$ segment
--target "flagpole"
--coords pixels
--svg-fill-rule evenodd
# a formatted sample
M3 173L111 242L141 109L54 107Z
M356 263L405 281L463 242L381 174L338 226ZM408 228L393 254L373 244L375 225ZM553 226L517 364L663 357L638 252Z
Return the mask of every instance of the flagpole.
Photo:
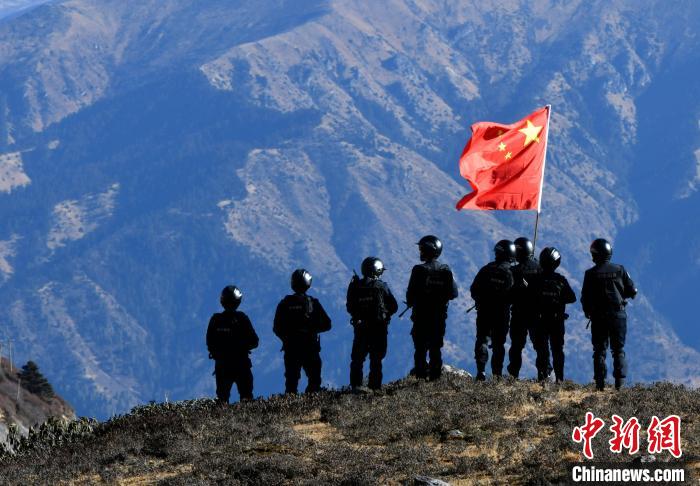
M547 117L545 145L544 149L543 164L540 185L540 189L538 197L537 210L533 242L533 252L536 246L541 208L542 195L543 193L544 176L546 164L547 149L549 136L549 124L551 116L551 104L546 104L547 112Z

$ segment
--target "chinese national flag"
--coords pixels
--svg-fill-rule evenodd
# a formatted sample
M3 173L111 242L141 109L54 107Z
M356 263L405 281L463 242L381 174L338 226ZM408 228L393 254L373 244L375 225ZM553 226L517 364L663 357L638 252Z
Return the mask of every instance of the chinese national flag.
M479 122L472 125L472 135L461 156L459 163L461 175L471 184L473 191L462 198L456 205L457 209L498 210L517 210L540 209L540 205L545 159L545 150L548 134L548 118L551 110L547 105L515 123L507 125L490 122Z

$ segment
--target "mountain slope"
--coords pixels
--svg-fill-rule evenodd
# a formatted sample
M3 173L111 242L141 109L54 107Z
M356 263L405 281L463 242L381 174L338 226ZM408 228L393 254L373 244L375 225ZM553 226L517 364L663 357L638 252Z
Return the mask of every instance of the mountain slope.
M0 296L0 316L21 343L18 353L41 357L48 377L63 388L81 413L105 416L152 399L180 399L212 393L211 365L202 346L205 327L223 285L236 282L245 293L242 309L249 313L263 341L253 355L257 394L282 390L280 343L271 334L272 313L295 266L306 266L314 276L314 291L328 309L336 327L323 340L326 383L335 386L346 383L352 333L344 309L344 292L353 270L368 253L381 257L389 269L385 277L400 297L418 255L414 243L422 234L435 233L445 241L444 258L455 270L462 295L451 307L446 346L447 362L471 367L474 326L467 289L478 268L489 260L493 241L532 233L532 213L456 213L453 203L467 191L455 166L473 120L515 121L546 102L554 105L539 246L556 244L564 255L563 269L578 291L588 260L587 245L595 237L621 238L615 252L639 281L641 295L630 308L628 351L632 380L670 380L697 385L700 374L699 352L681 342L668 319L655 311L665 294L657 290L639 241L662 246L664 237L695 229L672 223L665 234L657 234L644 222L661 219L649 212L639 181L659 178L647 141L655 120L639 115L660 103L654 87L698 60L697 40L690 34L700 16L698 5L689 1L673 11L654 1L643 7L631 2L455 2L254 2L139 2L74 0L47 5L0 25L0 190ZM575 306L567 333L567 368L570 377L587 382L592 374L586 321ZM392 323L386 368L389 379L403 376L412 365L408 320ZM679 108L680 131L697 127L698 105L692 100ZM691 171L696 161L678 157L678 173ZM691 272L669 274L665 281L693 281ZM688 140L677 145L679 154L693 153L697 145ZM687 201L690 214L698 197L691 187ZM627 236L626 229L640 226L641 236ZM530 356L524 373L534 372Z

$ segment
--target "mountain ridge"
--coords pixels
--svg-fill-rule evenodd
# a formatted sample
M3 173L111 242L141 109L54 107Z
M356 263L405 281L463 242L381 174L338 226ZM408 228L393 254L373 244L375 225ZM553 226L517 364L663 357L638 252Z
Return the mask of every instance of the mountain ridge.
M462 296L451 306L446 346L446 361L471 366L474 328L466 289L478 268L489 260L492 243L532 232L534 213L456 213L453 204L468 190L455 167L472 121L487 119L510 123L549 101L554 105L538 247L555 242L564 255L563 269L577 292L588 261L588 243L595 237L621 238L615 249L636 279L647 266L638 239L624 233L648 215L631 180L637 157L645 170L652 165L638 145L651 123L637 114L639 97L684 56L696 59L687 30L700 13L691 1L682 17L652 1L648 17L630 2L599 3L493 2L488 4L397 1L320 3L242 2L232 10L215 1L203 8L194 2L139 3L73 0L39 7L0 26L0 161L0 171L14 181L0 193L0 257L2 318L22 343L17 352L47 355L46 374L68 392L80 412L105 416L151 399L180 398L211 394L213 383L203 346L204 328L222 286L234 282L244 290L243 310L250 314L263 343L253 355L258 390L265 395L281 389L281 356L271 330L272 312L294 266L306 266L315 277L313 290L332 314L336 329L324 337L324 377L329 385L345 384L351 337L342 299L352 271L368 253L382 257L389 269L385 276L399 298L417 255L413 243L425 233L436 233L445 243L444 259L454 268ZM698 351L681 343L667 319L656 312L652 278L639 279L641 296L630 308L628 353L633 380L669 379L699 385ZM567 367L576 380L588 381L592 372L584 317L573 305L567 333ZM409 371L411 347L406 320L396 320L391 328L387 375L395 379ZM688 103L682 115L689 121L700 112ZM524 372L534 370L529 351Z

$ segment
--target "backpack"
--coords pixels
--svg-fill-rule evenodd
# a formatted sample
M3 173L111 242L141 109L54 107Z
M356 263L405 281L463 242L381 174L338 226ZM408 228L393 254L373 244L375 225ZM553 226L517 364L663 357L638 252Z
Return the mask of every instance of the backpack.
M375 281L364 282L359 280L354 280L353 297L353 305L354 313L353 317L360 320L373 322L386 320L387 311L384 301L384 292L380 285Z

